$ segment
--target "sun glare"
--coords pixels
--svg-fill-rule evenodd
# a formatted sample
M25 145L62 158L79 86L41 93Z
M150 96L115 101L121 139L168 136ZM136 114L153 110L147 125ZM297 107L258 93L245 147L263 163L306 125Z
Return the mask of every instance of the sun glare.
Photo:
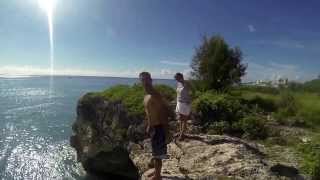
M50 46L50 76L50 88L49 86L50 92L50 98L51 96L51 92L53 88L53 84L54 66L54 42L53 35L54 31L53 26L53 21L54 9L56 4L56 0L38 0L39 7L46 13L48 21L49 34Z
M55 9L56 0L38 0L39 7L46 12L48 16L52 15L53 13L54 7Z

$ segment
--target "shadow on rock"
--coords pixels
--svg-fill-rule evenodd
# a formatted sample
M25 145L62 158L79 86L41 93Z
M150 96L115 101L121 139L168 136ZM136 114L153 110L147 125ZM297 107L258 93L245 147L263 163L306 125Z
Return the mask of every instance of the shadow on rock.
M302 180L304 179L303 177L299 175L299 170L294 167L284 165L280 164L277 164L273 166L270 169L273 173L279 176L284 176L289 178L293 178L298 180Z

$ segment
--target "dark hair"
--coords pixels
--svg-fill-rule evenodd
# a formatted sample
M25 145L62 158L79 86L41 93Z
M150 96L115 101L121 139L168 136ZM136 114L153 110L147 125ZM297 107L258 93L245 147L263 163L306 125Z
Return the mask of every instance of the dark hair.
M179 77L183 78L183 74L178 72L179 73L176 73L174 77L177 78L175 77Z
M145 76L151 78L151 74L148 72L142 72L139 74L139 78L141 78Z

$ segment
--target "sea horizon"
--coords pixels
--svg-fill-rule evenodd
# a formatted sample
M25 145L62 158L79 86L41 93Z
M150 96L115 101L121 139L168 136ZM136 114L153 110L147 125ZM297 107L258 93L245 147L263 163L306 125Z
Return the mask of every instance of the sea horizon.
M37 77L80 77L87 78L85 77L92 78L115 78L132 79L139 79L137 74L137 77L133 77L129 76L128 77L122 76L108 76L90 75L28 75L22 74L24 75L16 74L0 74L0 78L20 78ZM172 76L172 78L156 78L158 77L152 79L161 80L174 80Z

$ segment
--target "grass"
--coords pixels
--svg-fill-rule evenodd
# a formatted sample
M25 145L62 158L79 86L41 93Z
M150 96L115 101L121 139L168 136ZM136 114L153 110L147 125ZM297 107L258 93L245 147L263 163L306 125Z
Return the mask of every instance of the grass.
M298 107L297 110L296 114L305 121L310 127L319 126L320 126L320 95L316 93L306 92L291 92L293 91L289 92L293 95L296 101ZM273 102L276 104L278 103L280 99L281 93L277 94L276 93L260 92L259 91L244 89L246 90L236 90L238 95L239 94L240 94L242 98L249 101L254 99L258 97L266 101Z
M298 152L301 159L299 163L301 168L303 172L309 175L314 179L319 179L320 177L320 173L319 175L320 169L320 135L319 131L318 131L311 136L309 142L301 143L297 144L294 148Z
M320 177L316 174L320 171L320 149L316 149L320 146L320 95L312 92L282 90L271 88L241 88L232 90L227 94L223 94L211 92L205 92L198 93L193 102L193 109L200 114L201 119L211 123L208 129L213 131L213 133L223 133L229 129L233 129L233 125L240 125L240 129L248 133L254 137L258 137L262 133L264 138L264 128L269 128L266 133L267 139L262 138L258 141L265 145L268 150L268 154L274 160L281 163L298 163L301 169L304 173L316 178ZM128 86L126 85L119 85L96 94L112 100L119 100L127 107L129 114L140 116L144 116L143 99L144 93L143 88L139 85ZM156 88L163 96L166 100L170 102L175 99L175 90L167 86L157 84ZM301 119L308 125L304 126L297 126L296 119ZM290 123L281 124L277 118L287 119ZM269 115L273 115L272 119L277 121L269 122ZM301 139L307 136L308 141L304 143ZM276 129L279 130L270 136L270 132ZM285 134L288 129L290 130L289 134ZM260 111L255 111L255 106ZM300 129L303 133L297 133ZM250 114L255 116L250 118ZM287 108L291 106L295 108ZM213 124L218 121L219 123Z
M256 97L260 97L260 98L274 101L278 101L279 99L279 95L270 94L266 93L259 92L245 91L241 91L241 95L244 99L249 100L250 100Z
M302 117L313 126L320 126L320 96L314 93L295 93L295 96L297 100L299 105L297 114Z
M264 144L271 159L285 163L299 163L299 168L303 174L307 174L312 179L320 179L320 108L320 95L316 93L301 91L286 91L286 93L290 93L294 98L289 101L294 101L297 107L294 113L289 115L285 113L281 115L280 111L284 111L286 107L280 107L283 100L283 92L277 93L264 92L247 89L240 91L241 97L249 101L258 97L263 100L272 101L278 106L276 111L274 114L278 113L282 118L293 119L298 118L303 120L308 125L301 128L307 133L302 136L298 134L296 135L281 136L281 135L268 138L267 140L261 140L260 143ZM302 138L308 139L303 143ZM279 116L275 116L275 118L279 118ZM286 153L282 153L283 150Z

